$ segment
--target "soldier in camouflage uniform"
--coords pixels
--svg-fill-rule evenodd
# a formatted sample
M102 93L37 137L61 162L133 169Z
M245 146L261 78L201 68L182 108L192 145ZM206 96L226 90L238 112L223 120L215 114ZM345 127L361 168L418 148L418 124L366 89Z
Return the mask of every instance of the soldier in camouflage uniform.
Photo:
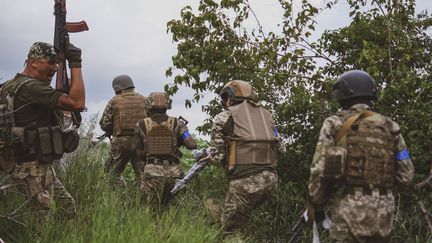
M277 180L276 166L277 152L285 152L285 147L276 129L271 113L261 106L251 85L245 81L235 80L227 83L221 93L222 104L226 110L220 113L215 117L211 132L210 153L208 157L202 159L221 163L225 169L229 182L229 186L221 219L224 239L238 233L244 232L252 211L270 198L276 186Z
M146 199L150 196L158 198L161 205L167 205L171 198L170 190L174 187L176 180L180 178L183 173L180 164L180 160L181 154L178 148L183 145L190 150L196 149L196 142L190 134L186 125L187 121L182 118L171 117L166 114L167 109L171 109L171 100L164 92L152 92L146 100L146 105L149 110L149 117L138 121L135 131L135 137L137 145L137 153L140 161L145 162L143 177L141 189Z
M395 206L393 187L397 185L408 185L413 179L414 169L405 143L400 131L399 125L388 117L372 111L372 100L376 98L376 89L375 82L370 75L363 71L353 70L342 74L334 86L334 97L341 105L343 110L325 120L321 129L312 165L308 188L310 203L308 213L311 219L322 218L324 208L330 197L334 198L331 213L332 224L330 228L330 237L333 242L388 242L393 225Z
M12 130L12 148L14 152L14 160L16 165L10 175L13 181L17 185L18 189L30 198L36 210L45 216L52 207L55 197L61 203L69 218L75 217L76 211L75 201L57 177L52 166L54 160L60 158L66 150L70 149L64 140L68 138L60 127L61 115L58 110L81 111L85 108L85 94L81 68L81 50L70 44L66 47L66 58L69 63L71 77L70 94L65 94L52 88L49 84L57 70L57 56L53 46L47 43L35 42L30 49L24 70L12 79L3 84L0 93L0 97L7 97L12 111L8 113L13 115ZM9 130L4 121L8 114L2 113L2 137ZM74 132L73 139L77 139L78 134Z
M143 169L143 165L138 162L136 158L136 145L134 139L134 132L135 124L141 119L147 117L147 113L145 105L145 97L139 94L134 91L134 85L132 79L127 75L120 75L113 79L112 85L116 95L109 101L99 122L101 128L106 134L114 136L111 140L111 146L108 159L105 163L105 171L108 173L112 173L119 185L124 185L125 183L121 175L130 160L135 173L138 185L141 180L141 173Z

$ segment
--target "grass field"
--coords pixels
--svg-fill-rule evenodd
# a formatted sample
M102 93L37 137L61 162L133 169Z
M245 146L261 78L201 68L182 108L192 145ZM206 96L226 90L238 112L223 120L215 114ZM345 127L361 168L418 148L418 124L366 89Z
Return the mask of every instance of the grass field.
M103 143L89 150L85 143L81 145L77 154L66 168L57 166L57 173L62 182L76 200L78 213L76 219L68 221L64 217L60 204L38 227L32 214L26 214L30 208L25 206L16 211L16 215L25 214L13 220L4 218L23 203L21 196L10 192L4 192L0 194L0 233L0 238L7 242L221 242L219 217L224 198L227 182L222 170L216 166L206 168L184 191L180 192L169 208L155 211L143 202L137 188L132 170L129 165L124 174L127 184L126 188L113 188L103 170L103 162L107 157L108 145ZM280 162L278 189L271 200L254 212L245 238L246 242L286 242L289 237L289 231L298 218L305 206L305 180L295 181L290 179L295 171L287 171L287 164ZM414 202L405 193L397 196L398 206L396 217L396 225L391 242L427 242L427 228ZM190 152L183 149L184 155L182 163L187 170L193 163ZM305 229L300 237L299 242L311 242L311 229ZM430 205L431 195L425 194L420 196ZM326 242L328 232L322 232L322 238ZM205 146L205 142L201 141L199 146Z

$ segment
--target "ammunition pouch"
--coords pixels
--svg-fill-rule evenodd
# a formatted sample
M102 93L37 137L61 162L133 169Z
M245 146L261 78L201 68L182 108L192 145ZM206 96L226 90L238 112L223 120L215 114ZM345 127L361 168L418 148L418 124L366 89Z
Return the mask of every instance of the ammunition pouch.
M38 148L39 160L42 162L50 162L54 159L60 159L63 155L64 151L63 149L63 145L62 132L60 126L55 126L53 127L42 127L36 128L38 134L37 138Z
M336 180L344 178L346 173L347 150L343 147L339 146L336 146L326 149L326 153L324 156L325 161L324 166L324 168L322 176L324 179L332 180Z
M67 129L62 132L63 144L63 149L65 153L69 153L74 151L77 149L79 141L79 136L76 130L72 129Z

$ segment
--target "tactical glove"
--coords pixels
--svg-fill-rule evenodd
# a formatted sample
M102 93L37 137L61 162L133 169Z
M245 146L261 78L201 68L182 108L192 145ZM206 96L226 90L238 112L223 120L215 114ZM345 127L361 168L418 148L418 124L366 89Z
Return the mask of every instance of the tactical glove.
M69 64L69 68L81 68L81 60L82 62L81 55L81 49L76 47L73 45L69 43L66 47L65 54L66 59L67 59Z

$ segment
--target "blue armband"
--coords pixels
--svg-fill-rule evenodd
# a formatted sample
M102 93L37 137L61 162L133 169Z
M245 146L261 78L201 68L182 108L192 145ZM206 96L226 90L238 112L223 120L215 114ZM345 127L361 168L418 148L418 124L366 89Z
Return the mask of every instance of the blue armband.
M181 141L183 142L191 136L189 132L190 131L185 131L181 136Z
M274 128L274 137L279 137L279 133L277 128Z
M406 149L403 150L398 152L397 152L396 156L396 160L400 161L402 160L406 160L410 159L410 155L408 150Z

